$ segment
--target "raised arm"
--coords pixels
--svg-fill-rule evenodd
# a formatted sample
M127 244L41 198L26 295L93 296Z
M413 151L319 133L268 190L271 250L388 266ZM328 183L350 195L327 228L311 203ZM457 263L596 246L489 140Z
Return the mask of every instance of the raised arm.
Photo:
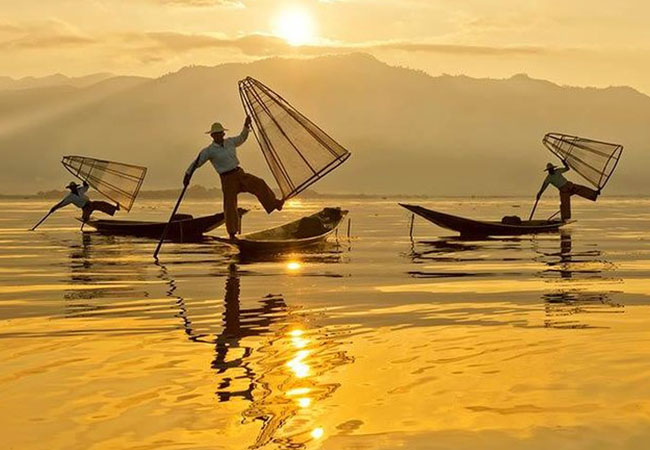
M245 120L243 128L241 132L238 136L233 137L232 139L236 147L240 146L246 141L249 134L251 124L251 120L250 116L247 116Z
M564 166L563 168L555 169L560 173L565 173L571 170L571 169L566 159L562 159L562 162Z

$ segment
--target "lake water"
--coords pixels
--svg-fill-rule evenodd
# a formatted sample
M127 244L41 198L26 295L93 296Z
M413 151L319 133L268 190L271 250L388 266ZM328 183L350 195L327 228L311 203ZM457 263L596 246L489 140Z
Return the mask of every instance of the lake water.
M34 233L26 231L51 205L35 201L3 201L0 233L0 417L5 449L450 449L647 448L650 437L650 198L604 198L596 202L574 201L574 223L560 233L530 237L468 241L416 218L413 242L409 237L410 214L391 200L307 200L290 202L282 213L267 216L256 207L244 220L244 232L265 228L334 205L350 210L351 239L347 239L347 221L328 245L306 252L241 259L235 252L209 239L201 243L164 245L159 265L151 259L155 241L80 232L73 208L59 212ZM504 215L527 216L532 200L507 198L409 200L431 208L479 218L499 218ZM128 217L166 219L174 201L140 202ZM198 215L221 209L206 201L185 203L182 211ZM557 201L541 204L539 217L550 216Z

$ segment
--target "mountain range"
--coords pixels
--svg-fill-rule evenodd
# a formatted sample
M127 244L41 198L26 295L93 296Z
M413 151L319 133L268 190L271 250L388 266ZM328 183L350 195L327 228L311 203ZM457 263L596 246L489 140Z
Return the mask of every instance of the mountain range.
M562 86L520 74L507 79L477 79L464 76L434 76L407 68L390 66L364 53L303 59L272 58L249 63L226 63L211 67L191 66L157 78L105 76L86 84L60 83L2 90L0 78L0 155L4 163L0 193L27 193L60 188L72 178L59 163L63 155L77 154L147 166L149 170L144 189L159 189L179 186L185 169L209 139L204 133L214 121L220 121L234 133L239 133L244 117L236 82L247 76L258 78L279 93L352 152L352 158L313 187L320 192L450 195L534 195L541 183L546 162L556 160L540 143L546 132L562 132L624 144L625 150L620 164L605 191L611 194L650 194L648 178L650 129L645 122L650 115L650 97L628 87L592 88ZM238 151L244 169L271 179L260 150L252 138ZM210 167L199 170L194 182L211 187L220 183Z

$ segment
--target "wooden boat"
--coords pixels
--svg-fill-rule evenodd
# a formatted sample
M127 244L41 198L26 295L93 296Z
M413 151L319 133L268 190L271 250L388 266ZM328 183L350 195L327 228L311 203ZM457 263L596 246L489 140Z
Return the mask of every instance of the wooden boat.
M463 236L507 236L516 235L533 234L557 231L561 227L571 222L570 221L550 220L540 220L522 221L519 223L504 223L501 221L481 221L453 215L440 212L415 205L399 204L401 206L427 220L443 228L459 232Z
M215 238L219 241L236 247L242 252L279 252L308 246L320 243L326 240L329 235L334 232L348 212L339 208L325 208L317 213L280 226L239 236L237 239Z
M191 215L181 214L176 215L170 223L166 239L185 241L198 239L204 234L224 224L225 220L224 213L219 213L212 215L193 218ZM127 235L160 239L167 222L140 221L101 219L91 219L85 223L94 228L99 232L103 234L118 235ZM246 214L247 210L239 208L240 215Z

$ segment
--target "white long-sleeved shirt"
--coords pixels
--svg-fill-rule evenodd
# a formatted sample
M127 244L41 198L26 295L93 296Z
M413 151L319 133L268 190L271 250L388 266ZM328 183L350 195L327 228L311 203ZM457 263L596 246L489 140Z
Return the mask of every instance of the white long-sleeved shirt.
M224 139L223 146L219 145L214 141L208 146L201 150L195 164L194 162L187 168L186 174L192 175L193 171L200 167L208 161L210 161L216 171L220 174L230 171L239 167L239 161L236 152L236 148L244 143L247 139L249 132L248 127L244 127L241 133L237 136Z
M570 169L565 167L561 168L555 169L553 174L548 174L543 183L541 188L540 193L544 192L550 183L559 189L562 188L568 181L562 174L567 172Z
M85 185L77 188L78 195L71 192L65 196L63 200L60 202L59 207L63 207L72 204L80 208L84 207L90 200L86 193L90 187Z

